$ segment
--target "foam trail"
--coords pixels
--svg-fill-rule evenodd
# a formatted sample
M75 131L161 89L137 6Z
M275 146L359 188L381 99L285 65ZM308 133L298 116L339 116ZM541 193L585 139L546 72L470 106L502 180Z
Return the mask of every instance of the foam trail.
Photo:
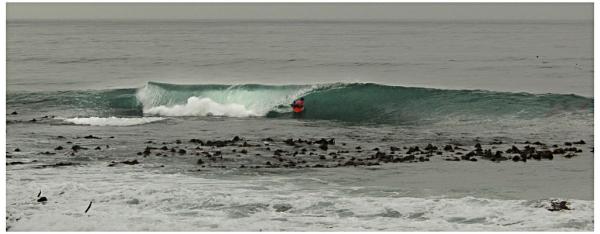
M218 103L209 98L190 97L185 104L180 105L168 106L163 105L149 108L143 112L147 114L165 116L217 116L240 117L258 116L258 114L251 110L246 109L244 105L234 103L226 104Z
M145 124L158 121L164 120L166 118L158 117L151 117L129 118L119 118L114 116L112 117L104 118L98 117L78 118L74 118L66 119L63 121L79 125L105 126L128 126Z

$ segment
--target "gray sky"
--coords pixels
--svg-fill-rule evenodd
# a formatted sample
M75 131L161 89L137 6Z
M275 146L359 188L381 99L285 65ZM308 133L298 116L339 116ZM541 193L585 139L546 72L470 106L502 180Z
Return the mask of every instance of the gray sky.
M500 20L508 19L517 20L593 20L593 3L7 3L7 19L158 19L292 19L315 20L357 19L366 20L386 20L403 19L426 20L460 20L477 19Z

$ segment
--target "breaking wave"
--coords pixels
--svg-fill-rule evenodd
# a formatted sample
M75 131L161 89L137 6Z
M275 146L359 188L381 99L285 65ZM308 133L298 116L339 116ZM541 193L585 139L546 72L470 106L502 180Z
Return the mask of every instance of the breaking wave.
M499 118L533 119L574 114L593 114L593 98L584 97L570 94L541 94L498 92L481 90L452 90L395 86L367 83L345 83L310 85L285 85L281 86L250 84L240 85L181 85L152 82L148 82L144 87L137 89L120 89L96 91L67 91L48 93L12 93L7 96L7 105L12 106L21 106L25 105L29 108L44 107L54 107L65 110L77 110L77 113L94 113L86 116L116 116L120 117L161 116L214 116L287 118L298 117L317 120L332 120L346 122L367 123L403 124L430 122L450 119L462 121ZM300 116L294 116L289 105L295 98L305 97L305 112Z

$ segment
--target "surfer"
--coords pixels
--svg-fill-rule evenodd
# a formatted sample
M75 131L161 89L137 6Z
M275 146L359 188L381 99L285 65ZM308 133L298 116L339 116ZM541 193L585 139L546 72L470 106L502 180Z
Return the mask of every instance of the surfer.
M299 113L303 112L304 108L304 99L302 96L301 98L294 101L291 105L291 106L293 109L294 113Z

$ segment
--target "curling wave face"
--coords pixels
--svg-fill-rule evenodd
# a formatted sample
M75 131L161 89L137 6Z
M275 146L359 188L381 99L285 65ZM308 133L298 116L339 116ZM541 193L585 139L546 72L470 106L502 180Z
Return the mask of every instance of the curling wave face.
M345 83L310 85L290 85L280 86L249 84L243 85L179 85L153 82L149 82L141 89L121 89L94 91L69 91L46 93L13 93L7 95L7 104L12 107L43 108L51 107L79 116L121 117L164 116L213 116L246 117L293 118L289 104L296 98L305 97L305 110L301 118L317 120L330 120L354 123L402 124L418 124L451 120L464 121L500 118L505 119L538 119L556 116L582 116L586 118L593 114L593 98L562 94L540 94L497 92L478 90L451 90L381 85L370 83Z

